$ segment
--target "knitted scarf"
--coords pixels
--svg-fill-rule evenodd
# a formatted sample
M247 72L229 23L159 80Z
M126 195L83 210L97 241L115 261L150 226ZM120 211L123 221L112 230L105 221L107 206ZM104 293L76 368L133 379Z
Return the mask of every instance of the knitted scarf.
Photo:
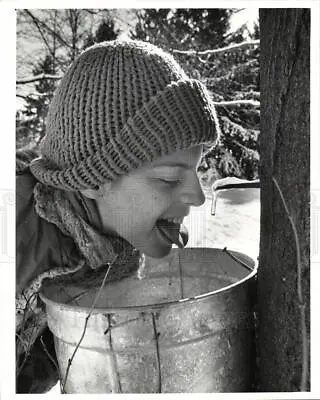
M100 286L107 269L111 265L108 275L107 282L123 278L133 274L139 267L140 254L131 244L115 234L104 234L99 231L99 217L97 217L97 210L93 200L86 199L78 192L69 192L47 186L41 183L37 183L34 188L35 210L40 217L57 226L63 234L72 237L78 249L78 262L68 265L53 268L39 275L22 293L18 293L16 299L16 316L17 344L17 355L28 352L36 339L42 332L46 326L46 318L43 305L38 298L38 293L44 280L48 278L65 285L76 283L86 287L96 287Z
M137 253L131 244L116 234L106 234L99 232L100 224L99 217L97 217L97 208L93 200L87 199L78 192L68 192L37 183L34 190L35 206L37 212L40 217L56 225L66 236L71 236L79 249L79 253L83 258L88 266L94 270L104 265L108 264L117 258L117 264L123 265L119 272L119 277L126 273L126 266L128 261L133 255Z

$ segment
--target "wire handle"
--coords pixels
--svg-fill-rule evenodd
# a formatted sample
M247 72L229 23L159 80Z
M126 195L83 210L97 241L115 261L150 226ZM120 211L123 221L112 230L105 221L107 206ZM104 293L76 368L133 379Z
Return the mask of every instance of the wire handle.
M239 259L226 249L228 248L226 246L222 251L232 258L235 261L245 268L250 271L253 271L254 268L251 267L247 264L241 260Z

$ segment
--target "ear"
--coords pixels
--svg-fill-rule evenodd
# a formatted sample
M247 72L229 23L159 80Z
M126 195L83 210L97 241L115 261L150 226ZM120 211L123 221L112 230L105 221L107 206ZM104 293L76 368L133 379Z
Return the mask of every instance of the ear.
M111 185L111 182L108 182L101 186L97 189L87 189L81 190L81 192L86 198L97 200L98 198L103 196L106 190L110 190L109 189Z
M86 197L90 199L94 199L95 200L99 197L101 197L102 193L102 192L101 188L100 188L96 190L94 189L87 189L81 190L81 193Z

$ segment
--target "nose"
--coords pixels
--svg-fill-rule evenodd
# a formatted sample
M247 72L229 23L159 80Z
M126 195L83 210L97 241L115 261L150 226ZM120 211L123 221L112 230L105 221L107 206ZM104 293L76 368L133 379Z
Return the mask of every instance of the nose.
M184 187L181 193L180 200L184 203L190 206L195 206L197 207L202 205L205 201L205 196L200 184L198 176L196 172L194 172L190 178L186 180Z

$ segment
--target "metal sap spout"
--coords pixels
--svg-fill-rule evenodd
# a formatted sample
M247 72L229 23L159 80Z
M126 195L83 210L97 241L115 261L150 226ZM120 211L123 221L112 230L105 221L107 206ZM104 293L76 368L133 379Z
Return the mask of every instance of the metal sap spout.
M212 184L211 188L212 196L211 214L213 217L216 213L216 208L218 193L218 191L228 189L252 188L259 188L260 186L260 180L258 179L250 181L251 180L245 180L233 177L226 177L228 178L224 178L217 180Z

